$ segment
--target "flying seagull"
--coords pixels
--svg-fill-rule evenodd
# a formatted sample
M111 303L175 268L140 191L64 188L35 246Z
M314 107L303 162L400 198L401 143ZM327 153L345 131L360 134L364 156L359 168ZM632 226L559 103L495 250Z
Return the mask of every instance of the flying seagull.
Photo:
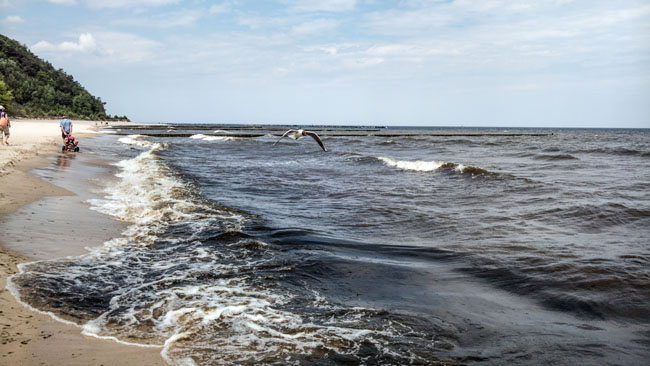
M309 136L313 138L326 153L328 151L325 147L319 136L315 133L310 131L306 131L302 129L294 130L295 129L290 129L282 135L274 144L274 145L278 143L281 139L287 136L291 137L296 140L300 138L305 136Z

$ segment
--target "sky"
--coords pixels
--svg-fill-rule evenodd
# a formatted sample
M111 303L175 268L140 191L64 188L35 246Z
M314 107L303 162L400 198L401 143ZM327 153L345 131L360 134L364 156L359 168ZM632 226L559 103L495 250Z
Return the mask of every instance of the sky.
M69 74L106 103L107 113L127 116L137 122L155 122L394 125L431 126L613 127L650 128L650 0L629 0L259 0L0 0L0 33L24 44L34 53Z

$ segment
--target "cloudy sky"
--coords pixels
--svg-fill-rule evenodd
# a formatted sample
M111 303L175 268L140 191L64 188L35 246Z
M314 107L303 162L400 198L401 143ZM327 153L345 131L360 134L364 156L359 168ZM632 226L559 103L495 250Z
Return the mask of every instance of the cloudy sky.
M143 122L191 122L501 126L650 127L650 0L631 0L224 0L0 0L0 32L28 46L35 54L72 75L92 93L107 102L107 111Z

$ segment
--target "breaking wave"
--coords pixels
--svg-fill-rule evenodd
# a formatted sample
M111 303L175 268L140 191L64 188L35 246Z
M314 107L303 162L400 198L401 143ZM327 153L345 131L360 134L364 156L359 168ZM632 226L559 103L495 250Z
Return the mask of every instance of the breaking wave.
M10 281L20 300L59 319L80 325L86 335L139 345L162 347L162 356L172 365L205 365L247 363L264 364L297 364L339 357L356 363L363 362L395 364L422 363L435 359L434 351L440 347L447 349L454 346L444 342L432 343L420 337L407 320L399 321L399 314L391 317L383 310L346 306L328 302L315 288L288 289L279 285L279 280L293 272L295 268L280 250L245 233L244 228L250 219L247 214L224 207L199 196L194 185L177 176L157 153L166 149L166 144L148 142L135 134L119 140L142 150L136 157L118 162L118 182L107 187L105 198L89 200L93 209L131 224L120 236L81 256L25 264Z
M412 161L404 161L386 157L379 157L378 159L387 165L409 171L425 172L442 171L449 171L463 174L478 175L494 175L498 174L481 168L455 163L440 161L424 161L420 160Z
M206 141L231 141L235 139L236 138L225 136L213 136L201 134L197 134L189 137L189 138L194 139Z

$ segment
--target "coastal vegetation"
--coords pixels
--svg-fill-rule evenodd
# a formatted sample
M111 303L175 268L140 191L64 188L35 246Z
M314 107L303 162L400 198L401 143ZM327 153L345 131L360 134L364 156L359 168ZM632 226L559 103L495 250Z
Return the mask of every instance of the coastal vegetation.
M6 107L11 116L38 118L57 118L65 115L77 119L100 120L128 120L127 116L111 116L106 114L103 101L98 97L93 96L78 82L70 75L66 74L62 69L55 69L50 63L39 58L18 42L0 34L0 104Z

